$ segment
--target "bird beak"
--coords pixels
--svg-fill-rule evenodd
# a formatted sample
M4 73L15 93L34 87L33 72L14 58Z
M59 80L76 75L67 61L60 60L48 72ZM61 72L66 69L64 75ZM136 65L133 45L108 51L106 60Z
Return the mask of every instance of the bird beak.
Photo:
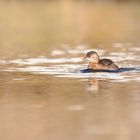
M88 62L89 61L89 57L85 56L83 59L84 62Z

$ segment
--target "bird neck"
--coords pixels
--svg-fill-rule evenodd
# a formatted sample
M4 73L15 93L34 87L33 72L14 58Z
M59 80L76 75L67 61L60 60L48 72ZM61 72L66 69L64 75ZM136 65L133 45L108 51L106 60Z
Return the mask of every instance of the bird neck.
M99 56L96 54L97 55L93 55L91 58L92 62L91 60L91 63L96 64L98 64L99 60Z
M96 69L98 66L98 62L90 62L88 66L89 69Z

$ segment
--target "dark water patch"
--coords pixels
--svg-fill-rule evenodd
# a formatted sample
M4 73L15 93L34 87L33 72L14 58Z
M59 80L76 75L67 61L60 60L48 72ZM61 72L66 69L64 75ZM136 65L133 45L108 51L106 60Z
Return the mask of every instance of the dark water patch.
M140 68L120 68L116 70L105 70L101 69L99 70L89 69L85 69L79 71L82 73L91 73L102 72L115 73L125 72L130 71L139 71L140 73Z

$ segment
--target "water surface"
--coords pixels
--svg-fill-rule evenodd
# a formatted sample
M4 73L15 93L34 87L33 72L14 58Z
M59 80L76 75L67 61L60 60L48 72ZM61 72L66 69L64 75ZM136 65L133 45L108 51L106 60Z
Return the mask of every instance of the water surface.
M37 2L16 2L0 2L0 13L0 38L0 94L0 139L5 140L13 140L17 139L24 140L86 140L120 140L139 139L140 119L140 94L139 90L140 82L140 71L133 71L118 73L80 73L79 70L87 68L87 64L81 61L87 51L93 50L98 52L102 58L106 57L112 59L120 67L131 67L140 68L140 44L139 40L140 32L140 4L133 2L113 2L109 3L93 1L83 1Z

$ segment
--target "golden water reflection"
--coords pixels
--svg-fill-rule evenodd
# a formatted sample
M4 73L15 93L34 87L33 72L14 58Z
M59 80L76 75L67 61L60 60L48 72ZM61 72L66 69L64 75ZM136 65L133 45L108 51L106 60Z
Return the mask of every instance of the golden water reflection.
M138 88L138 83L133 84L129 85L130 83L110 83L105 80L98 81L100 85L98 92L90 91L86 88L88 84L88 80L83 81L83 80L56 78L46 76L36 75L29 75L26 73L12 73L10 74L2 73L1 78L5 79L5 83L1 84L0 110L1 118L0 120L1 124L0 131L0 135L1 139L9 140L13 139L39 139L60 140L64 139L71 140L71 139L75 140L80 139L80 140L91 139L102 140L113 139L119 140L133 138L137 139L140 124L139 119L140 115L139 110L139 102L140 98ZM71 86L76 84L76 86Z
M140 10L138 2L102 2L87 2L69 1L35 2L0 2L0 21L1 19L0 28L1 29L0 36L1 39L0 44L1 49L0 56L7 57L32 56L45 55L50 53L51 49L55 49L57 48L62 49L61 45L66 44L71 44L72 48L74 44L87 44L94 47L98 47L99 45L103 44L106 49L111 47L110 43L129 42L139 42L140 30L139 26L140 22Z
M114 76L110 74L97 76L89 77L85 77L81 74L77 75L63 75L60 70L63 72L70 69L75 70L81 66L86 68L86 65L79 61L84 56L83 52L92 49L97 50L102 57L108 57L117 63L120 67L125 66L140 66L140 44L139 40L140 32L140 6L139 2L123 2L67 1L31 2L15 1L3 2L1 0L0 5L0 94L0 140L14 140L18 139L23 140L96 140L120 140L139 139L140 121L139 122L140 115L139 72L120 74Z

